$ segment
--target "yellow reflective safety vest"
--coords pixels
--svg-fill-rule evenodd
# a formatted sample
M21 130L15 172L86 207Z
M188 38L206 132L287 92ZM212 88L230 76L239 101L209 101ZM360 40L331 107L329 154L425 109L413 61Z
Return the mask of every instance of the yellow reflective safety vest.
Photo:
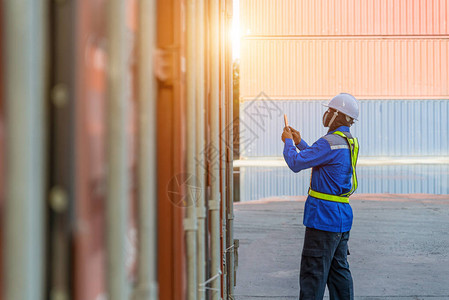
M333 133L340 136L346 139L349 147L351 160L352 172L352 186L349 192L341 195L333 195L319 192L315 191L310 188L308 194L313 197L318 199L336 202L345 203L349 203L349 196L353 194L357 188L358 184L357 182L356 167L357 160L358 158L359 146L357 138L351 138L347 136L341 131L337 131Z

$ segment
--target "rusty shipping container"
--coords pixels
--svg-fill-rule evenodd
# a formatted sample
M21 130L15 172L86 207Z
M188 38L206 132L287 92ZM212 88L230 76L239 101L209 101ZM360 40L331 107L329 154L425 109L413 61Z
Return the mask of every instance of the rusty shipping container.
M74 261L75 299L96 299L106 294L105 269L106 265L105 212L107 163L106 158L106 124L107 86L106 77L108 53L106 51L107 38L106 34L106 2L102 1L97 2L79 1L76 8L76 23L77 29L76 44L76 80L75 84L76 94L75 143L76 147L75 166L76 170L75 174L76 204L75 209L77 217L74 238ZM128 66L127 83L128 121L127 135L129 142L128 158L129 172L131 178L135 178L136 152L136 139L135 119L136 101L135 88L136 82L134 69L136 40L135 35L136 29L136 0L127 0L127 9L126 32L129 43L127 45ZM126 239L127 268L130 282L133 282L135 266L136 251L135 180L130 180L129 195L127 199L129 210L129 223Z
M184 194L183 187L171 187L175 175L185 173L185 159L183 155L185 147L185 69L181 68L185 55L185 34L183 27L184 0L171 0L169 1L158 1L157 38L157 47L163 51L165 56L170 57L170 76L162 82L158 89L157 116L157 136L158 146L157 150L158 162L158 217L158 275L160 299L183 299L186 290L184 232L182 222L185 214L183 206L174 205L177 199L170 198L168 191L172 190Z
M148 297L162 300L199 299L218 299L233 295L234 262L237 256L232 235L232 189L229 185L232 172L231 113L232 85L232 65L228 32L232 7L229 0L212 1L200 0L194 2L203 9L202 15L187 7L195 3L183 0L127 1L112 0L52 2L42 6L43 11L35 14L28 7L12 0L7 1L18 17L8 19L13 24L18 20L45 15L49 20L43 20L35 38L48 51L42 76L29 77L27 83L46 86L37 109L26 111L33 118L40 119L45 114L44 139L30 141L44 148L42 154L46 159L41 181L37 180L35 185L42 189L44 201L35 203L45 214L34 215L28 207L15 205L15 214L26 213L42 221L34 231L9 224L9 232L45 232L45 237L33 236L33 242L45 248L45 253L36 254L38 264L28 264L22 269L39 275L39 280L25 286L22 293L17 280L10 280L3 286L3 277L16 272L8 272L14 265L10 259L12 251L4 253L5 239L15 241L15 235L2 236L4 226L0 226L0 300L14 284L11 298L29 300L38 297L29 286L33 284L49 298L93 300L123 299L122 295L129 293L132 298ZM3 221L5 204L15 199L6 199L5 178L12 182L5 172L5 130L13 116L5 116L5 102L3 86L19 87L24 78L5 78L4 68L0 68L0 214ZM199 216L189 217L185 199L199 200L191 192L201 189L203 205L192 209ZM34 62L33 50L23 52L33 58L24 61L25 68L18 75L27 77ZM185 182L188 170L202 177L192 186ZM24 136L33 132L33 127L13 124L25 132ZM198 43L204 45L203 54L191 52ZM0 35L0 54L4 55L3 30ZM198 129L194 141L187 127ZM191 78L203 77L199 84L193 86ZM21 53L15 43L8 53ZM29 33L32 22L22 21ZM25 162L27 168L36 162L32 158ZM191 238L201 225L201 235ZM200 65L194 64L196 57L203 60ZM196 279L186 274L201 273ZM198 250L192 251L191 245L198 245ZM23 258L22 251L13 257ZM17 179L13 184L20 186L21 182ZM191 259L198 254L198 262Z

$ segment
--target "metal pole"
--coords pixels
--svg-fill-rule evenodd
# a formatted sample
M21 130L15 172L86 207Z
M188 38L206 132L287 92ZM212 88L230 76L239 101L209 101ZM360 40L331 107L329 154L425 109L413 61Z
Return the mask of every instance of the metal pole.
M157 88L153 71L153 59L156 46L156 0L140 0L139 7L138 56L138 94L139 112L138 181L138 227L138 239L139 243L138 258L137 285L134 292L133 299L138 300L158 300L157 269L157 205L156 168L157 164L156 157L156 110Z
M229 254L228 257L228 294L230 299L234 299L234 286L235 282L234 273L234 255L233 224L234 215L233 210L233 131L234 127L233 120L233 68L232 45L231 31L233 12L233 0L226 0L226 14L227 20L226 25L226 77L227 99L227 121L228 125L227 140L228 151L227 160L227 182L228 186L227 201L227 249Z
M187 70L186 78L187 88L187 147L186 151L187 157L187 173L189 177L187 179L187 201L186 217L184 220L184 230L186 231L187 255L187 300L197 300L198 287L197 276L197 225L196 208L198 189L197 191L198 184L197 180L195 163L196 147L196 95L196 72L197 68L196 61L196 43L198 42L196 38L196 0L188 0L187 3L187 58L186 64Z
M204 127L205 121L205 112L204 108L205 94L205 23L205 5L204 0L197 0L197 47L197 64L196 97L197 101L196 105L197 113L196 130L197 134L196 139L196 149L198 185L199 191L197 205L197 218L198 222L197 241L197 272L198 294L198 300L205 300L205 287L200 284L206 282L206 273L205 238L206 234L205 221L206 214L205 209L205 160L204 156L205 142L205 131Z
M221 149L220 161L221 165L220 171L221 175L221 213L222 247L223 251L222 264L223 276L222 280L223 298L227 300L227 265L228 261L226 259L227 222L227 207L226 202L227 196L226 173L226 133L227 129L226 118L226 94L227 90L226 85L226 28L225 24L226 18L226 13L225 0L220 0L220 88L220 127Z
M27 0L8 0L1 2L5 9L3 14L5 43L4 48L6 117L6 158L7 164L5 222L5 292L3 296L7 299L19 299L23 300L44 299L44 263L45 259L44 246L44 218L45 154L45 121L46 57L45 53L46 37L47 3L43 1Z
M128 153L126 129L128 125L128 105L126 95L126 76L129 72L127 68L125 49L126 42L125 35L126 6L124 0L109 0L108 5L107 23L108 37L108 73L107 129L108 133L107 144L108 173L107 178L107 201L106 205L107 223L107 282L108 300L119 300L128 299L128 287L126 267L125 262L126 258L125 251L128 214Z
M219 107L220 95L219 86L220 58L219 54L220 48L220 43L219 39L220 35L219 25L220 13L219 0L210 0L209 11L209 18L210 22L209 26L210 34L210 122L210 138L211 144L209 148L214 152L209 158L211 185L211 198L208 202L208 206L210 211L211 243L211 273L210 278L216 278L211 282L212 290L212 300L217 300L221 298L221 273L220 266L221 262L220 247L220 172L219 152L220 150L219 141Z

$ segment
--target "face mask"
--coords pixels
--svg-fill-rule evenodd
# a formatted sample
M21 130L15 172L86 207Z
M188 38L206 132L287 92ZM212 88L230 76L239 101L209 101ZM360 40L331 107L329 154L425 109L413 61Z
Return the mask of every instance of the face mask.
M332 114L330 110L328 110L324 113L323 118L323 126L326 127L330 127L334 121L335 119L338 115L338 111L336 111L333 113Z

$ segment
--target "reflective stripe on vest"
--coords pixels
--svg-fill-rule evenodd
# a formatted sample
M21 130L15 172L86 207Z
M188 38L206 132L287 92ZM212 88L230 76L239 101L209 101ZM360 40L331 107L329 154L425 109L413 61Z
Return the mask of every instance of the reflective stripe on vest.
M308 194L313 197L316 198L329 201L345 203L349 203L349 196L341 196L333 195L317 192L309 188L309 190Z
M340 195L333 195L319 192L315 191L310 188L308 194L313 197L324 200L343 203L349 203L349 196L353 194L357 188L358 185L356 171L356 165L358 157L359 147L357 138L350 138L340 131L337 131L333 133L342 137L346 139L350 149L352 171L352 185L351 190L347 193Z

